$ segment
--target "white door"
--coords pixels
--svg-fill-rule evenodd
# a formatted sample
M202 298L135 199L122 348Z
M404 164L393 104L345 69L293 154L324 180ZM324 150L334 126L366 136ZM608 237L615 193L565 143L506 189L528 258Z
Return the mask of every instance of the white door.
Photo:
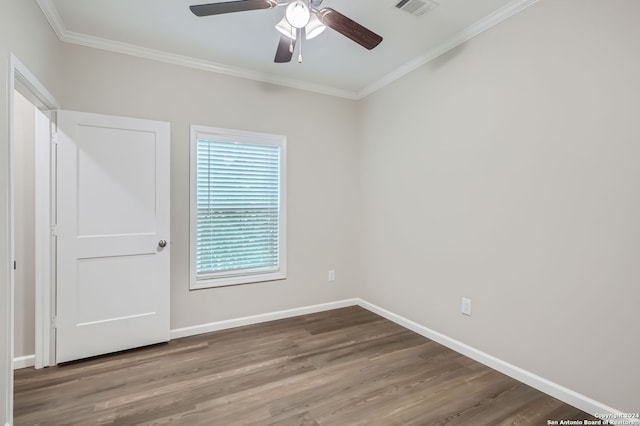
M58 111L55 233L57 237L56 288L56 362L63 362L137 347L169 340L169 197L170 123L67 111Z

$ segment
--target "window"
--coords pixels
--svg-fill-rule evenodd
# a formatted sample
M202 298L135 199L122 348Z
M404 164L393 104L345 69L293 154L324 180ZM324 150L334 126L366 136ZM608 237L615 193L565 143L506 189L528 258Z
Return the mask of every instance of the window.
M285 219L286 205L285 176L286 154L286 140L284 136L236 131L198 126L191 126L191 181L190 210L191 214L190 235L191 246L190 267L190 288L195 289L276 280L286 278L286 226Z

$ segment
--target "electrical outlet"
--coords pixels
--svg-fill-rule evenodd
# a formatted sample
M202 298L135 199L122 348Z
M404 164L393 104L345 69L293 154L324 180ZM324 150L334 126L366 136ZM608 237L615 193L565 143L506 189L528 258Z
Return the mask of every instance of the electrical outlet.
M471 311L472 303L471 299L465 298L463 297L461 301L461 313L465 315L471 316Z
M335 281L336 280L335 275L335 270L329 270L328 273L328 281L331 282Z

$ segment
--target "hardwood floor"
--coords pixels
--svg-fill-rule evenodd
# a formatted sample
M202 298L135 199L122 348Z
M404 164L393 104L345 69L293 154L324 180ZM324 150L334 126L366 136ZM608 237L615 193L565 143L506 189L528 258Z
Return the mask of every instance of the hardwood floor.
M15 372L15 425L281 425L544 425L550 420L578 420L594 418L576 409L359 307L342 309L174 340L169 343L81 361L43 370L23 369Z

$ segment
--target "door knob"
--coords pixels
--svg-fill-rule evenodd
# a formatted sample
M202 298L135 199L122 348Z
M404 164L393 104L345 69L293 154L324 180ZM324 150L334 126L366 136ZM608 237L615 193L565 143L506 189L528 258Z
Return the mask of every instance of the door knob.
M164 248L167 244L168 243L164 240L160 240L158 244L160 248Z

